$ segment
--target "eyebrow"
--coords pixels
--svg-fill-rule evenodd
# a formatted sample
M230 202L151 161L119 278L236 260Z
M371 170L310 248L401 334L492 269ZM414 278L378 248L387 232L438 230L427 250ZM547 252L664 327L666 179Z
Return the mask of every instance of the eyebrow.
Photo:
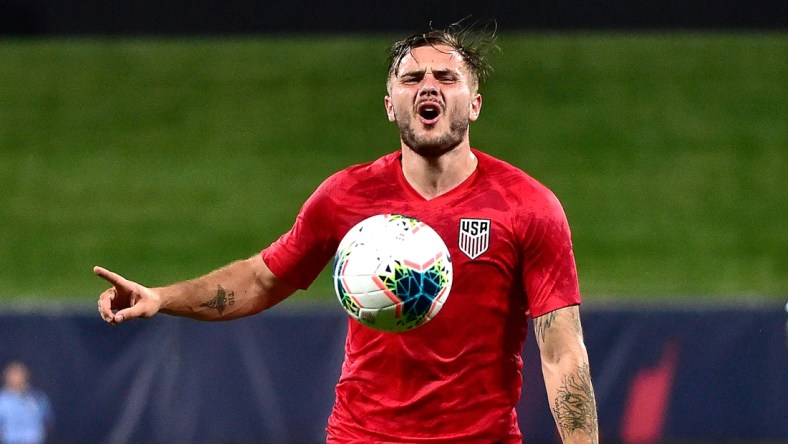
M443 75L452 74L457 74L461 75L461 71L460 73L459 70L448 68L441 69L432 69L430 70L435 77ZM397 78L406 77L422 77L426 75L426 70L422 69L420 70L413 70L407 71L397 76Z

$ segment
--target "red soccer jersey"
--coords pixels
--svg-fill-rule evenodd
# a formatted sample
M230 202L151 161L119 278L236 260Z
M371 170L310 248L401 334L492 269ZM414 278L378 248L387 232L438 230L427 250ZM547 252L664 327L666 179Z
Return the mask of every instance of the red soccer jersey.
M293 228L261 253L265 262L278 277L300 288L307 288L331 259L342 237L353 225L372 215L389 213L410 216L427 223L440 234L451 253L454 275L451 293L437 316L425 325L403 333L378 332L350 319L341 376L336 388L336 402L328 423L328 442L341 443L395 442L399 443L522 442L515 410L522 389L522 351L527 331L527 318L580 303L576 270L567 221L560 203L548 189L517 168L474 149L479 164L469 178L447 193L427 201L408 184L402 172L399 152L391 153L371 163L350 167L329 177L304 204Z

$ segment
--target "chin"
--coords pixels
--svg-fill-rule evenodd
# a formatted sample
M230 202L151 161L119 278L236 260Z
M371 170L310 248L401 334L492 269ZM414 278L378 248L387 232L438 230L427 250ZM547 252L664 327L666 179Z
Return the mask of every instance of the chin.
M423 128L417 132L414 125L400 124L400 135L401 139L412 151L421 156L429 158L437 158L455 149L464 139L467 133L467 122L456 121L446 130L439 130L436 128Z
M423 157L430 158L437 158L455 149L460 143L452 143L448 144L442 143L417 143L411 144L406 142L413 152Z

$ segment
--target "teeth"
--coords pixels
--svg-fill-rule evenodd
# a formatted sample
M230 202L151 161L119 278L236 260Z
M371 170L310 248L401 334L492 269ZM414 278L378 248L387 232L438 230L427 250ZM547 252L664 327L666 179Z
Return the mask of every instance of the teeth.
M433 113L437 112L437 108L433 106L425 106L421 108L421 112L426 113Z
M440 107L435 105L429 104L422 104L418 110L418 114L423 118L431 120L436 118L440 113Z

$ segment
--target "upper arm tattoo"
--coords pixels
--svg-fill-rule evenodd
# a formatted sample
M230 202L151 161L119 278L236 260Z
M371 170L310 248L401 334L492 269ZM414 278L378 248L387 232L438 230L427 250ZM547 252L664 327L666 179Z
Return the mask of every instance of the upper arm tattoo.
M598 431L598 423L594 392L592 386L589 365L585 363L577 368L576 372L564 376L562 383L558 390L554 402L553 413L560 432L563 437L567 437L576 431L581 431L596 438Z
M556 317L556 311L552 311L542 316L540 316L534 319L534 331L538 342L544 342L545 335L547 330L551 327Z
M534 330L536 337L538 343L544 343L547 333L553 325L560 312L567 312L571 317L570 321L572 326L577 333L582 334L582 329L579 316L579 310L573 307L568 307L565 309L558 309L541 316L534 318Z
M235 302L235 293L231 291L227 292L221 285L218 285L216 296L210 300L209 300L204 303L200 304L200 308L201 307L215 308L221 316L225 308L229 305L233 305Z

